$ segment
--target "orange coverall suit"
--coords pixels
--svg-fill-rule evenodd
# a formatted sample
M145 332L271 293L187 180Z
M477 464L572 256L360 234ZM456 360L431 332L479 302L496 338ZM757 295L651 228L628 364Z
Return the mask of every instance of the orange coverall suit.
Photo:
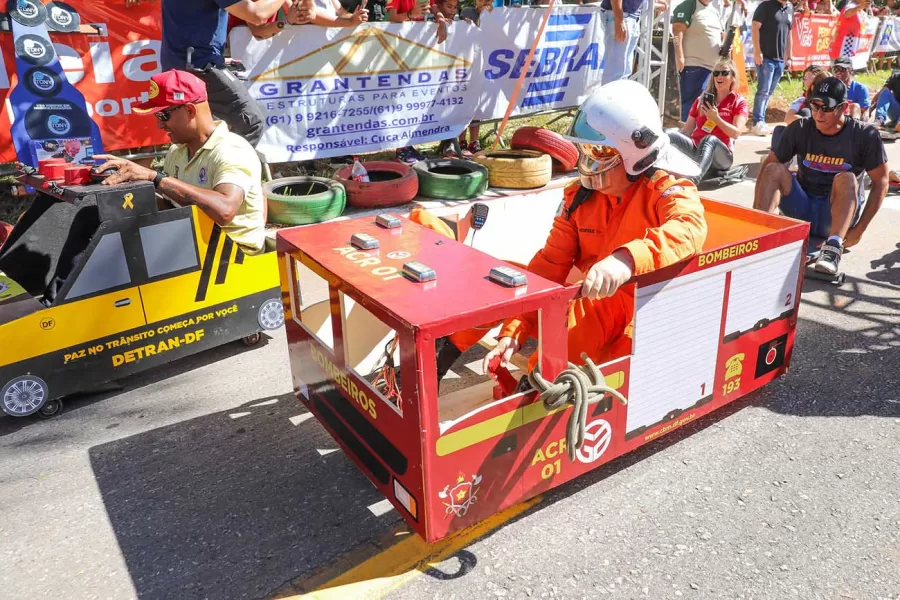
M586 274L594 264L621 248L629 252L635 264L634 275L638 276L685 260L702 251L707 234L704 210L695 185L657 170L653 175L640 178L631 190L631 196L620 200L596 191L566 219L565 214L580 187L580 183L566 187L564 203L554 220L553 228L543 249L538 252L527 266L527 270L559 284L565 283L573 265ZM623 286L612 296L600 299L577 298L570 306L568 316L568 359L577 364L582 362L581 353L585 352L598 365L630 353L631 337L626 331L632 322L634 310L634 286ZM514 338L522 346L532 331L536 331L536 313L504 322L500 335ZM478 342L485 333L483 327L459 332L450 338L454 345L463 352ZM537 357L535 352L528 368L533 368Z

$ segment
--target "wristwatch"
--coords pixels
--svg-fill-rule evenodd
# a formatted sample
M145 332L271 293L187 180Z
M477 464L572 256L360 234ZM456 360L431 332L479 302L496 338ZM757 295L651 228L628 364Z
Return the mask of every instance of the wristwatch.
M168 176L168 174L163 171L159 171L153 180L153 184L155 188L158 188L161 182L164 178Z

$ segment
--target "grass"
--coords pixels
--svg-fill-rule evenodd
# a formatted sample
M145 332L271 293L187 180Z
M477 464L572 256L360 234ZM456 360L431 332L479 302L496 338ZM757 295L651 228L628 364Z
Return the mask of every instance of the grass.
M559 112L510 119L505 127L501 138L505 147L509 146L512 135L517 128L526 126L545 127L559 133L565 132L571 124L571 113ZM802 94L802 74L794 74L782 78L768 106L767 121L781 122L791 102ZM298 163L288 163L270 164L274 177L285 177L295 175L308 175L331 178L337 170L345 165L328 159L323 159ZM13 197L8 186L13 182L10 177L0 181L0 221L14 222L30 203L30 198ZM855 79L866 85L872 95L878 91L890 73L890 70L878 70L868 73L861 73L856 75ZM493 144L498 123L481 124L480 137L482 146L487 149ZM364 155L366 160L394 160L394 150ZM436 152L438 143L418 144L419 151L433 156ZM752 104L756 89L756 81L749 81L750 91L746 100Z

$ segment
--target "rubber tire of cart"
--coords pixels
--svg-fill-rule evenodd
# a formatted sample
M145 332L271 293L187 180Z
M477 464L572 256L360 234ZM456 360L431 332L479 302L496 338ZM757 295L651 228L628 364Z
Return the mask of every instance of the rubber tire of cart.
M63 410L64 405L62 399L54 399L46 402L36 413L41 419L48 419L59 415Z
M263 188L268 207L268 222L286 225L306 225L333 219L341 215L346 207L346 191L340 183L326 178L305 176L296 176L277 179L264 183ZM284 193L291 188L301 190L315 191L307 195L295 195Z
M243 337L242 340L243 344L247 346L254 346L260 343L263 335L259 332Z
M554 169L564 173L572 172L576 167L578 159L578 151L575 145L564 138L559 134L548 129L537 127L520 127L513 135L511 141L511 149L533 150L549 154L554 161Z
M347 165L336 172L334 178L345 187L347 194L347 201L350 206L368 208L397 206L408 203L416 197L419 187L419 181L414 170L410 166L394 161L372 161L362 163L368 172L370 179L368 183L351 180L351 173L352 165Z
M531 150L487 150L477 153L474 157L475 161L488 168L490 187L518 189L529 189L542 187L549 183L552 177L552 158L547 154Z
M418 195L427 198L454 200L464 200L478 197L488 189L488 169L482 165L472 161L456 159L432 159L418 162L413 167L418 177L419 184Z

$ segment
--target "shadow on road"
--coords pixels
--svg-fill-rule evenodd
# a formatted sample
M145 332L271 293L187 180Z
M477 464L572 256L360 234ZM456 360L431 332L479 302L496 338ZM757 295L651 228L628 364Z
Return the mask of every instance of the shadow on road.
M276 591L302 591L290 581L314 575L361 545L373 554L397 529L405 529L396 511L377 517L367 508L383 499L342 452L319 453L338 446L312 418L295 425L288 419L305 411L291 393L275 398L262 398L227 412L211 414L92 448L90 458L98 487L139 598L258 598ZM851 316L855 328L844 330L807 317L801 320L789 375L744 398L546 494L544 501L518 518L550 506L665 449L753 404L780 414L803 416L863 416L900 417L900 401L891 395L900 387L900 326L895 316L900 308L895 289L884 283L849 277L841 288L811 281L806 283L803 304ZM457 553L460 568L446 572L424 564L424 575L444 580L466 576L479 561L471 547Z
M318 450L335 449L336 444L312 418L295 426L289 419L306 411L291 393L277 398L263 398L224 413L216 413L91 448L90 461L110 520L139 598L260 598L290 579L326 564L339 555L394 525L399 518L395 511L377 518L367 507L383 498L339 451L321 456Z
M106 385L96 393L82 393L63 398L64 412L53 419L65 417L65 413L73 412L103 401L115 402L117 396L125 392L139 389L150 384L158 384L171 380L175 382L179 376L216 362L256 349L261 348L271 342L271 338L264 334L257 345L249 347L241 342L235 342L222 345L162 366L145 371ZM0 438L30 426L40 426L44 420L36 414L28 417L11 417L0 411ZM135 414L142 412L140 406L134 406Z

